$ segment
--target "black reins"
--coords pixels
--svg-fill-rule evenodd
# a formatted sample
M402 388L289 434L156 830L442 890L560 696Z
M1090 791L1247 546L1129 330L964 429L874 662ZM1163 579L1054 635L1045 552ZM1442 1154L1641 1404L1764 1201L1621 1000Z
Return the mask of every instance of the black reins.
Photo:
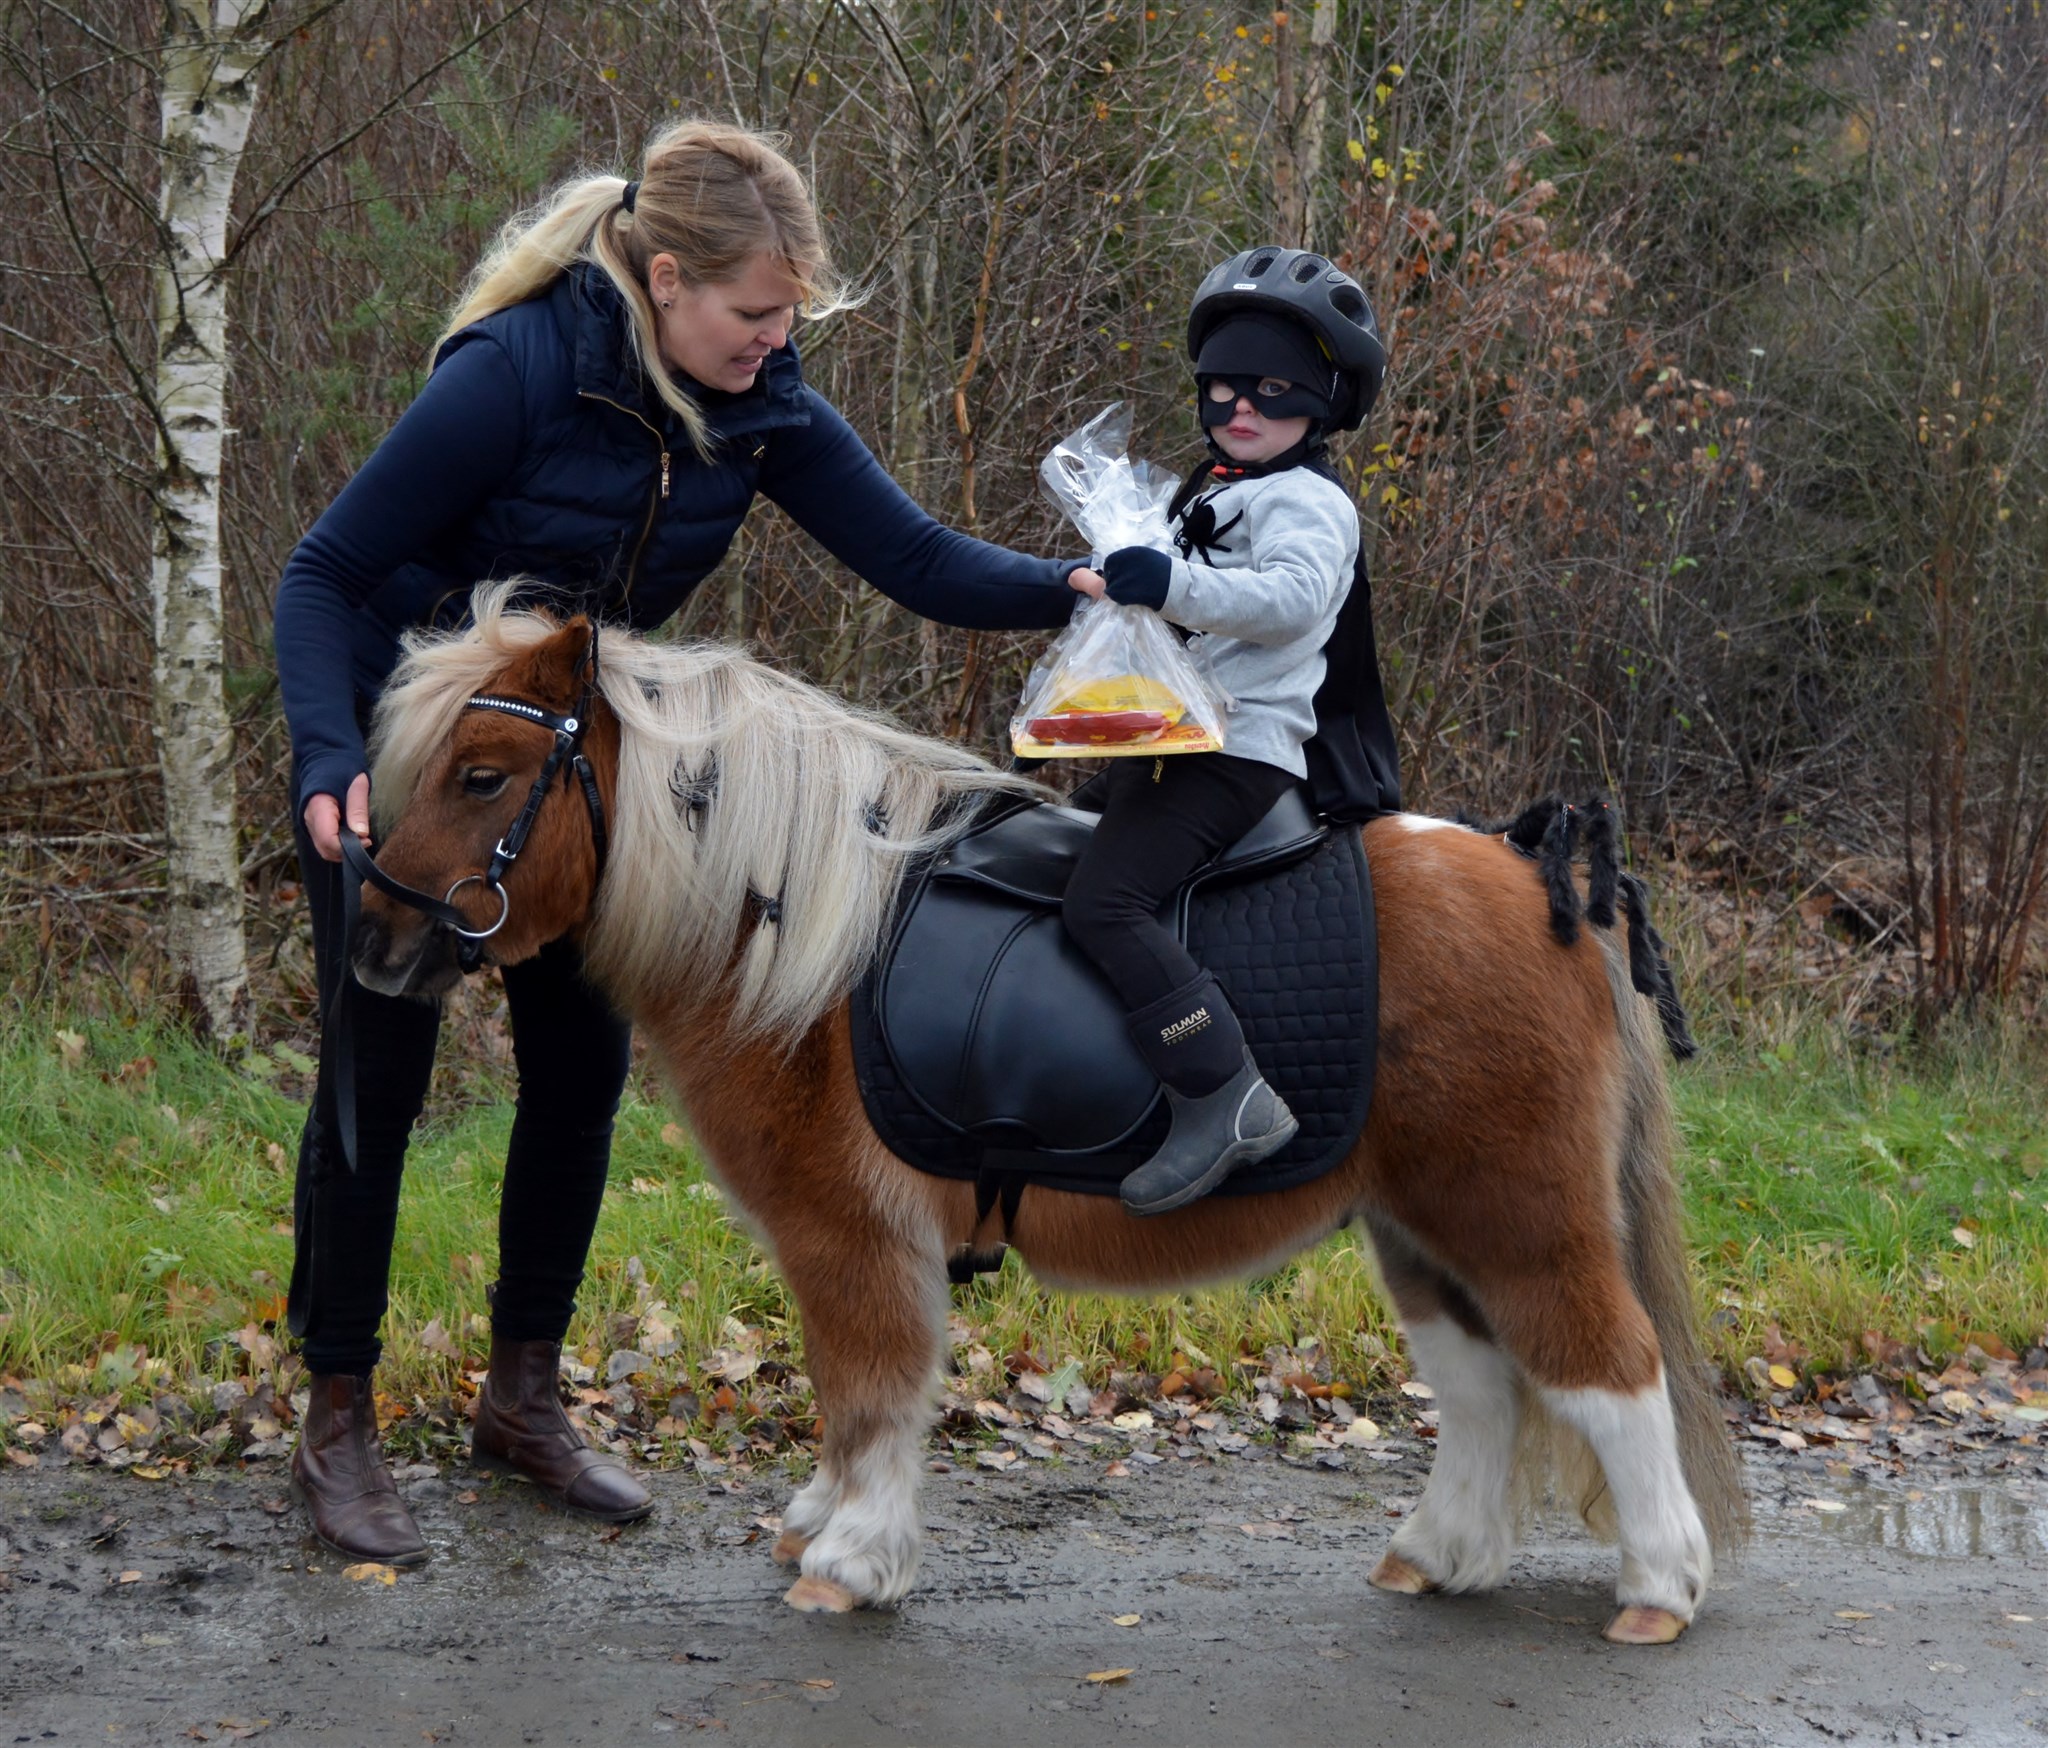
M349 1170L355 1170L357 1146L351 1014L355 978L351 961L363 883L435 921L458 938L457 963L466 975L483 965L483 943L500 931L510 916L511 901L502 881L525 849L540 810L566 763L581 787L591 827L598 881L602 881L608 856L608 830L600 788L583 746L599 682L598 631L593 621L580 696L572 712L563 715L526 700L483 692L468 699L463 708L506 713L550 730L555 740L518 814L497 841L484 871L461 876L440 898L410 886L381 869L359 836L343 824L339 834L344 864L340 974L323 1029L322 1059L330 1066L337 1127L344 1160ZM477 928L452 902L456 894L473 883L496 895L500 913L487 927Z

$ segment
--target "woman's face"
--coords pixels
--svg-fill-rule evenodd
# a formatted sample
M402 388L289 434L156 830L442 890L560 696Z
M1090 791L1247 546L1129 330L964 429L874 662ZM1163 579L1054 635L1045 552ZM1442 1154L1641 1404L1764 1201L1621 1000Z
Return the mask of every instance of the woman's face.
M692 286L682 278L673 255L661 252L649 264L649 278L663 363L707 387L738 394L752 387L768 354L784 346L803 288L772 255L754 254L735 279Z

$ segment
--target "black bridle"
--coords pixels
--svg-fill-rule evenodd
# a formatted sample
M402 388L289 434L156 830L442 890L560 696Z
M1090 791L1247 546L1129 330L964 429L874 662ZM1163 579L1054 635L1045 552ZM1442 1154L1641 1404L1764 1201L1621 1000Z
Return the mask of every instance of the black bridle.
M565 764L572 770L582 789L591 826L598 876L601 881L608 853L608 833L601 795L592 767L582 748L596 692L596 634L594 628L581 698L572 713L560 714L523 699L485 693L470 697L464 709L502 712L550 730L555 740L516 818L497 841L484 872L460 876L440 899L395 879L379 867L355 833L342 831L342 855L359 878L391 898L429 917L458 937L457 959L465 974L481 967L484 943L502 929L510 914L510 898L501 882L525 848L539 812ZM479 884L499 900L499 915L486 927L476 929L452 901L469 884Z
M593 623L580 697L572 712L563 715L526 700L484 692L469 698L463 708L508 714L550 730L555 740L518 814L497 841L484 872L463 875L438 899L382 871L358 835L344 825L339 834L344 865L340 976L324 1026L322 1058L331 1073L337 1125L345 1165L353 1172L356 1161L356 1129L350 1009L355 980L346 956L353 950L362 884L367 883L386 896L425 915L457 937L456 961L466 975L482 967L485 943L506 924L512 903L502 881L524 850L540 810L565 765L573 772L583 792L591 827L598 881L603 879L608 851L606 815L594 771L582 749L598 687L598 633ZM500 914L485 928L476 928L451 900L471 883L497 896Z

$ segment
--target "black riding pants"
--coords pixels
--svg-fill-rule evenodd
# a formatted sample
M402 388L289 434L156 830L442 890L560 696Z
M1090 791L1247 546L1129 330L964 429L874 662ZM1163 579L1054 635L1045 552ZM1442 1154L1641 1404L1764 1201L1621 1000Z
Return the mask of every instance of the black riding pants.
M579 951L558 941L530 960L503 970L519 1085L499 1208L499 1276L491 1304L494 1332L511 1340L560 1340L567 1329L605 1187L614 1117L629 1069L630 1027L584 978ZM323 1053L353 1047L358 1131L357 1169L351 1174L341 1156L326 1062L301 1142L296 1213L299 1240L292 1293L306 1364L316 1373L366 1374L377 1362L406 1146L428 1090L440 1023L437 1004L380 995L359 986L352 991L352 1038L323 1040ZM322 1015L340 978L350 976L341 931L342 868L318 857L301 823L297 827L300 862L312 915Z
M1248 832L1299 779L1277 766L1220 753L1120 759L1101 778L1102 818L1069 883L1062 916L1068 932L1102 970L1129 1012L1145 1009L1202 976L1202 969L1157 914L1188 875Z

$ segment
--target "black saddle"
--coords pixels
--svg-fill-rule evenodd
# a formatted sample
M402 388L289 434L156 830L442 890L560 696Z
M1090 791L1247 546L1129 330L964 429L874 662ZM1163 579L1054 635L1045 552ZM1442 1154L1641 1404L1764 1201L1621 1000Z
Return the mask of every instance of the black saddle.
M1011 1208L1021 1183L1106 1195L1161 1142L1169 1120L1159 1086L1127 1036L1124 1011L1106 981L1067 936L1058 913L1068 880L1099 816L1071 807L1026 803L971 828L907 882L887 950L854 993L851 1012L854 1061L869 1117L884 1143L913 1167L982 1184L984 1210L999 1190ZM1192 875L1162 913L1197 960L1216 975L1241 1020L1257 1062L1300 1119L1300 1132L1282 1151L1226 1180L1220 1195L1290 1188L1334 1168L1356 1142L1371 1100L1377 1017L1377 974L1369 875L1356 826L1330 828L1291 790L1247 837Z

